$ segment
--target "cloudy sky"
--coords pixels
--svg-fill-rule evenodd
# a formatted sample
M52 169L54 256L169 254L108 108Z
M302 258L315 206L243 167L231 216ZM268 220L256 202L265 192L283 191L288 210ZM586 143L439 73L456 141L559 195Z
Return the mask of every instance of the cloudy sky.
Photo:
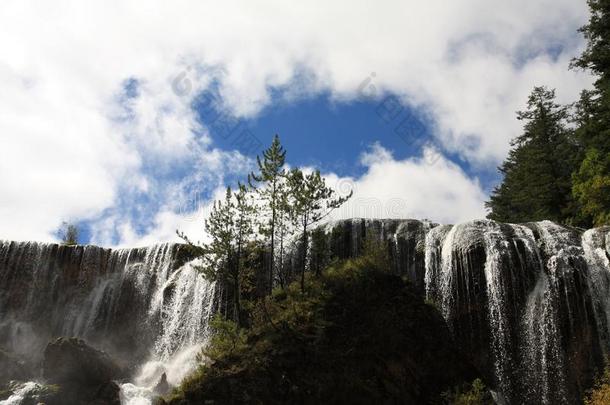
M519 133L520 124L514 117L534 85L556 86L559 102L573 102L581 89L590 86L591 77L568 69L569 60L580 53L584 42L576 30L588 19L585 0L333 1L288 2L284 1L91 1L6 1L0 3L0 239L55 240L62 221L78 222L88 242L106 245L139 245L174 239L177 227L197 237L208 205L224 186L240 179L252 168L253 159L278 132L287 149L289 164L319 167L339 191L355 190L354 199L337 215L368 217L415 217L450 223L485 216L483 203L498 179L496 167L507 154L510 139Z

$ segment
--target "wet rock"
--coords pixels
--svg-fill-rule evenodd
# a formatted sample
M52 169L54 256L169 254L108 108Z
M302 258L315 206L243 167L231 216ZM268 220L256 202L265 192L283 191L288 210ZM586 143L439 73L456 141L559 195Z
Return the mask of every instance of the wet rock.
M110 381L106 383L101 385L97 391L94 400L88 405L121 405L120 396L120 388L118 384L114 381Z
M48 344L44 352L43 369L43 377L48 383L60 385L61 389L61 396L63 403L88 403L93 400L96 405L121 405L118 396L119 386L112 381L121 378L126 374L107 354L88 345L82 339L62 337Z
M119 378L123 376L123 370L105 353L89 346L82 339L72 338L66 338L62 337L49 344L45 350L43 364L43 376L48 382L60 384L65 383L86 385L87 386L98 386L111 380Z
M438 225L426 220L422 221L410 219L366 219L356 218L352 219L334 221L319 227L317 231L322 232L323 238L316 238L312 241L313 249L327 250L326 263L319 264L322 268L334 259L342 259L353 258L363 253L367 238L379 243L387 249L392 272L397 275L404 277L414 284L419 293L424 293L425 259L425 240L426 232ZM300 245L288 254L287 266L292 267L291 272L297 274L300 264L299 259L301 255ZM314 246L319 243L323 246ZM317 262L310 265L315 266Z
M166 373L163 373L159 381L153 390L155 394L162 395L166 395L171 390L172 386L168 383Z
M24 340L40 338L40 354L50 338L56 336L58 331L64 331L65 335L82 337L92 344L102 344L121 349L126 362L133 362L149 355L150 346L156 341L155 329L146 327L139 321L153 312L148 309L156 284L156 272L176 271L177 265L176 255L181 245L161 244L145 248L123 249L108 249L89 245L65 246L49 243L0 241L0 347L11 347L17 338L21 346L31 346ZM2 324L13 321L28 328L18 337ZM145 269L150 275L142 289L137 274L141 274L138 268ZM41 359L34 359L38 365Z

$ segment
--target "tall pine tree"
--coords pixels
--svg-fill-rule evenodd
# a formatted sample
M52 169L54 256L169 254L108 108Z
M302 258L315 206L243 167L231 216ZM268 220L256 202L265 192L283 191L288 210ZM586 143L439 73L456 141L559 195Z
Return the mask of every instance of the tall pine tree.
M263 158L257 157L258 173L251 173L248 178L249 185L256 191L268 217L265 221L261 229L262 233L269 238L270 242L269 263L268 275L269 279L269 291L273 289L273 285L275 266L275 240L277 231L278 217L282 218L280 211L284 208L282 194L283 190L282 186L286 173L284 168L286 152L282 146L278 135L276 134L270 147L263 152Z
M571 176L577 161L577 148L571 132L565 127L568 116L567 108L559 105L555 101L555 92L544 87L536 87L529 97L526 110L517 113L517 118L525 122L524 133L513 140L508 157L499 169L504 176L503 182L493 190L490 201L485 204L490 211L488 218L504 222L523 222L547 219L562 222L570 222L574 214L574 204L571 197Z
M587 69L597 76L593 91L584 91L577 106L577 121L579 126L576 132L579 141L585 149L584 157L573 177L573 194L582 207L582 216L589 219L595 225L610 224L610 0L588 0L591 13L589 21L581 30L587 41L587 47L580 57L573 61L572 66L578 68Z
M178 235L190 246L193 253L202 258L203 264L198 269L206 279L223 283L231 287L231 293L233 300L233 318L238 325L242 325L241 286L241 281L244 271L244 260L246 253L245 248L254 235L253 224L255 212L255 207L244 185L239 184L238 191L233 192L230 187L227 188L224 200L215 201L209 216L205 221L205 227L210 239L209 243L201 244L194 244L185 234L178 231Z
M296 226L300 227L301 237L301 291L304 292L305 288L305 272L307 265L308 233L311 226L317 223L327 216L335 209L344 204L352 195L352 193L344 197L334 197L335 191L326 185L325 180L317 169L309 174L304 174L300 169L296 168L290 171L288 178L291 192L292 212L293 220Z

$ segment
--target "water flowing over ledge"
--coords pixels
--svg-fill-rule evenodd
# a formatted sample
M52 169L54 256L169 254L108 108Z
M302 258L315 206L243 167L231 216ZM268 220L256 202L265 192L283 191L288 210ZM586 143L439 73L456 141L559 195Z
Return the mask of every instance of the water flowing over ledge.
M353 219L325 225L326 244L334 257L353 257L364 250L364 241L368 238L385 242L394 272L410 280L443 315L459 347L508 403L566 404L579 402L585 389L589 386L596 371L600 370L610 347L610 227L582 230L558 225L549 221L523 224L503 224L488 220L478 220L455 225L437 225L426 221Z
M193 267L194 262L180 263L180 245L161 244L146 248L110 250L92 246L69 247L43 243L2 241L0 245L0 346L35 364L39 361L45 345L55 336L73 336L80 337L114 355L125 366L134 369L136 384L146 387L154 386L164 371L170 383L177 384L194 366L194 351L207 340L208 333L208 321L214 310L215 285L206 281ZM189 352L188 359L180 354Z
M596 369L601 367L610 345L610 227L584 230L561 226L548 221L524 224L502 224L487 220L473 221L452 226L413 220L366 220L354 219L325 224L325 244L330 256L340 258L354 257L363 251L366 239L372 237L385 243L392 263L392 270L410 280L422 294L440 310L460 348L508 403L566 404L575 402L590 383ZM193 263L179 261L180 245L162 244L147 248L112 250L89 246L66 247L32 242L0 242L0 345L18 354L37 353L51 337L62 335L78 336L140 367L132 383L123 388L124 404L132 398L146 398L148 393L140 387L150 387L164 370L172 384L177 383L192 364L194 349L206 341L209 316L218 308L218 287L204 280L193 268ZM286 258L287 265L298 266L298 253Z

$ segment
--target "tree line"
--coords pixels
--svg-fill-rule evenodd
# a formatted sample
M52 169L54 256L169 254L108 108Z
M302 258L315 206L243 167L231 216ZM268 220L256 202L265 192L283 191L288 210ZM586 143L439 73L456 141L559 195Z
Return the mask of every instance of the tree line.
M588 0L591 14L587 25L579 29L588 43L584 52L572 61L570 68L588 70L596 76L593 90L583 90L578 101L569 105L560 105L555 100L555 90L544 87L535 87L529 97L526 110L517 112L517 118L524 122L523 133L513 139L509 155L499 168L503 176L502 182L494 189L486 206L490 210L488 218L504 222L527 222L547 219L574 226L587 227L610 224L610 0Z
M286 272L284 260L287 250L298 245L296 251L300 254L299 275L301 291L305 293L305 273L308 267L308 249L312 228L349 199L352 194L338 197L318 170L305 171L297 167L288 170L286 166L286 153L277 134L271 144L257 159L257 170L249 174L246 184L239 183L235 189L227 187L224 199L214 202L209 216L205 221L205 229L211 239L206 243L194 243L183 232L177 231L178 235L203 262L199 269L207 279L220 282L230 287L233 300L233 319L241 325L242 303L241 297L251 286L244 286L252 272L266 272L266 294L270 294L276 285L285 286L297 276ZM263 260L252 260L252 253L262 250Z

